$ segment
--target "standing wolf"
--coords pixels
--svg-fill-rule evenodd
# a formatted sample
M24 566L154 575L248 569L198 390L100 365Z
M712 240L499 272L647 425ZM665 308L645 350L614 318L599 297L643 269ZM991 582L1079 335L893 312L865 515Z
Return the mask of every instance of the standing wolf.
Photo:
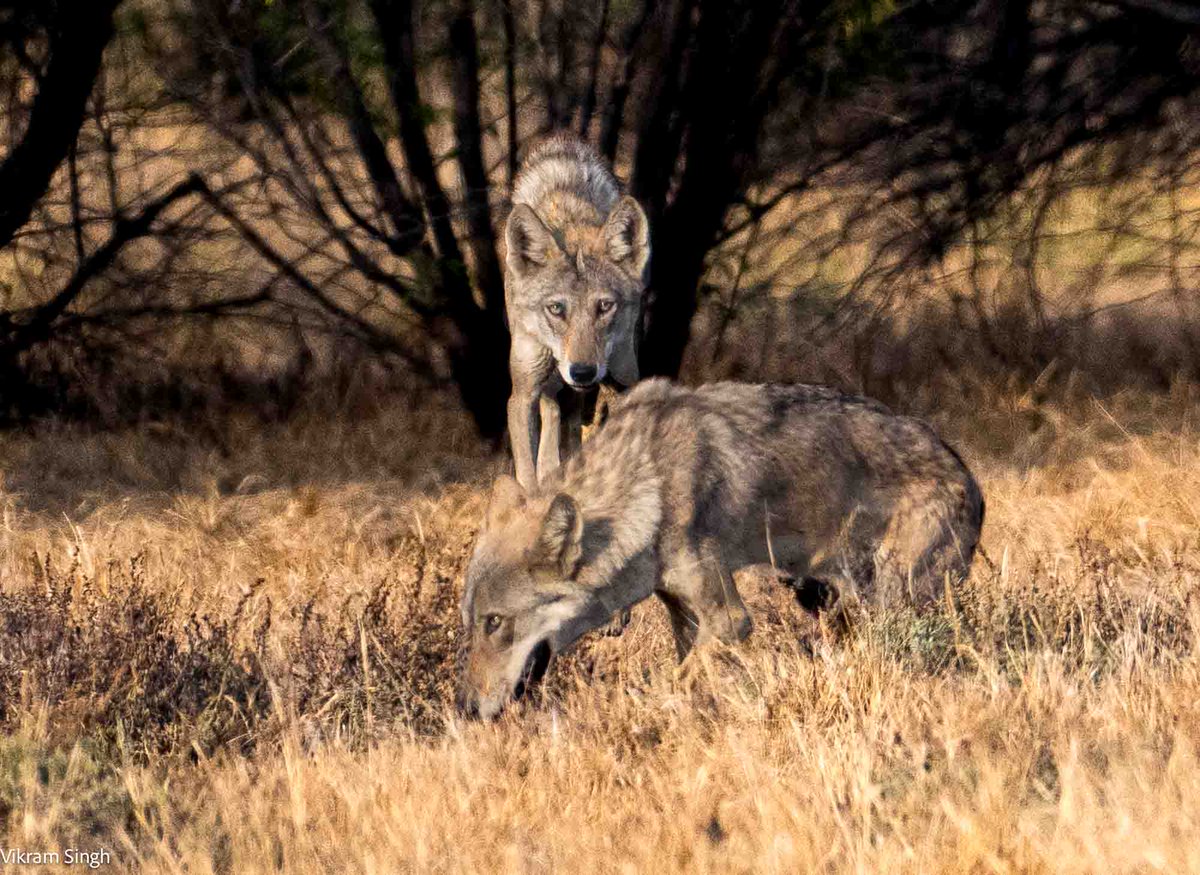
M880 403L818 387L717 383L693 390L650 379L633 389L584 448L536 493L526 495L510 477L498 480L468 568L462 613L470 644L460 690L460 706L469 714L492 717L543 673L551 657L618 612L654 594L667 606L680 659L703 640L737 641L748 635L752 622L733 583L732 570L770 560L792 583L801 602L820 594L846 604L927 604L941 595L946 577L962 578L968 570L982 525L984 502L977 483L958 456L924 422L893 414Z
M638 381L636 342L649 253L649 228L645 213L633 198L622 196L616 178L591 148L577 139L562 136L543 141L526 159L513 187L513 208L506 225L505 302L512 341L510 363L513 389L507 411L517 479L525 489L533 489L559 466L561 413L556 397L564 384L582 392L608 378L623 388Z

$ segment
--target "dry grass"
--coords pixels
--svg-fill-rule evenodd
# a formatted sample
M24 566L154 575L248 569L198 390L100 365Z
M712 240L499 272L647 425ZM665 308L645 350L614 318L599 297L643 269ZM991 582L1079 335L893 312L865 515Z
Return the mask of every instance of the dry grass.
M323 407L268 426L233 415L200 431L161 423L99 433L52 423L2 438L0 598L0 846L39 849L108 847L120 869L159 872L655 871L992 872L1200 871L1200 525L1200 458L1193 393L1182 385L1170 393L1043 401L998 389L939 405L938 419L981 475L988 501L984 551L955 605L930 616L877 616L850 642L827 643L782 592L748 588L757 631L743 648L706 652L681 671L672 665L667 630L657 605L643 606L623 639L590 641L554 668L542 701L493 725L463 725L450 715L460 575L493 461L470 440L468 425L433 401Z

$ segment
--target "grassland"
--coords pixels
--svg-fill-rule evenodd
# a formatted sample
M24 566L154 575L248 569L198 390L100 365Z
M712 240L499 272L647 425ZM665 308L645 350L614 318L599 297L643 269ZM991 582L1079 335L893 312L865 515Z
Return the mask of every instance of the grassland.
M116 871L261 873L552 871L677 872L1200 872L1200 505L1197 389L1182 382L1163 392L1126 391L1098 400L1082 390L1047 399L983 384L926 405L981 477L989 503L982 554L956 600L931 616L875 616L850 641L828 642L785 594L746 583L757 629L748 644L674 667L661 609L645 604L622 639L589 641L555 666L541 700L493 725L462 724L450 714L462 568L496 459L441 397L391 398L354 386L271 423L244 412L99 430L51 422L0 437L0 728L0 847L110 849Z

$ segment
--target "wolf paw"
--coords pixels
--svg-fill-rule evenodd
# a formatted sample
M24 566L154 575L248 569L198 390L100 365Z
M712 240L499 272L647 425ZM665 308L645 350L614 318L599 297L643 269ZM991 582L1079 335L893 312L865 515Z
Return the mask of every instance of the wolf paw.
M615 615L606 625L600 627L600 633L607 637L617 637L621 636L630 622L631 618L631 612L628 608Z
M806 577L798 581L793 579L790 585L800 606L811 613L816 614L833 608L838 600L838 592L836 587L825 581L810 577Z
M770 581L777 585L781 585L790 589L795 589L799 586L799 582L794 575L782 569L772 568L766 573L768 573Z

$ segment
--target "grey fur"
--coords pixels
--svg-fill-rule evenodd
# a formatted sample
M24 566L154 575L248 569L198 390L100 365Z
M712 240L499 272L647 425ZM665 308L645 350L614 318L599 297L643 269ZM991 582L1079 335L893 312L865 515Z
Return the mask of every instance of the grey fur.
M512 341L510 358L513 392L508 404L508 421L518 482L530 489L559 467L562 414L556 397L565 384L582 390L607 379L623 388L638 381L636 342L649 255L649 227L643 210L632 198L622 196L618 181L597 154L583 142L566 136L548 139L529 154L514 184L513 209L506 223L505 300ZM583 381L573 378L571 368L595 370ZM572 423L568 433L577 436L579 423Z
M525 204L536 210L542 204L561 192L571 192L600 215L606 217L621 196L620 186L611 171L592 148L580 140L567 136L559 136L546 139L532 149L526 157L514 184L512 199L513 204Z
M494 717L512 697L539 646L557 653L619 612L654 594L668 607L680 659L701 640L737 641L748 635L752 623L732 580L736 569L769 561L798 587L818 582L837 594L838 605L927 604L941 597L946 580L966 576L980 532L985 504L978 485L960 458L922 421L894 414L878 402L815 386L720 383L693 389L649 379L631 390L583 449L535 493L527 495L510 477L498 480L468 568L462 612L470 643L460 700L469 712Z

